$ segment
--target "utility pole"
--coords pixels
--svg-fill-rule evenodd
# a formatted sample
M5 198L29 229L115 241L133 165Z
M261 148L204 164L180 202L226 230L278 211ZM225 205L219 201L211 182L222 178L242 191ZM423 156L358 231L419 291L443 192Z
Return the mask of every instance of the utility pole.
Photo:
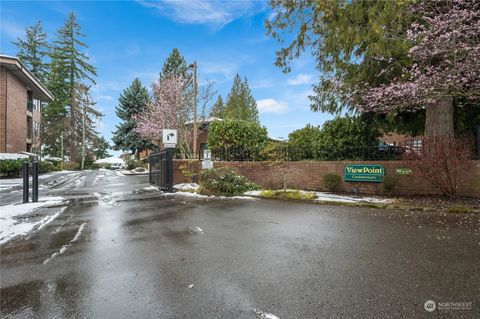
M81 170L85 169L84 168L85 159L86 153L85 147L86 135L85 129L86 129L85 123L86 111L86 107L89 102L90 102L87 94L87 89L85 86L81 87L81 103L83 104L82 115L82 155Z
M196 62L193 63L194 73L194 122L194 126L193 131L194 129L193 140L193 147L194 157L197 150L197 101L197 66Z

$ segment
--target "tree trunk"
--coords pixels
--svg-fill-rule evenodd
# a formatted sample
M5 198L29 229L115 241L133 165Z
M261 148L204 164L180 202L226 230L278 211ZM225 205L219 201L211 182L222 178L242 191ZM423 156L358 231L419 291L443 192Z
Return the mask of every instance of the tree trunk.
M426 138L437 137L454 137L453 112L453 97L443 97L432 104L426 106L426 111L425 134Z

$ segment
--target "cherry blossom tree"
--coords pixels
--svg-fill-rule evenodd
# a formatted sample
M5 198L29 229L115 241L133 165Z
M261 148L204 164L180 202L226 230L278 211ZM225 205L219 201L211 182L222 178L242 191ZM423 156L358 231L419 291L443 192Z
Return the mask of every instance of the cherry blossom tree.
M372 87L365 86L352 94L360 97L363 111L372 111L382 113L394 113L400 111L414 111L422 108L426 108L426 115L425 136L453 136L453 101L461 108L462 101L475 102L480 101L480 0L451 0L447 1L420 1L412 7L419 20L411 25L405 36L414 44L409 52L413 62L412 66L403 70L403 75L388 84Z
M190 154L190 143L192 135L186 124L190 120L192 112L186 91L187 86L187 82L184 78L172 76L167 78L162 79L152 84L153 96L152 102L144 113L134 116L137 123L136 132L143 137L152 141L158 145L162 143L161 139L163 129L177 129L179 138L178 145L184 154Z

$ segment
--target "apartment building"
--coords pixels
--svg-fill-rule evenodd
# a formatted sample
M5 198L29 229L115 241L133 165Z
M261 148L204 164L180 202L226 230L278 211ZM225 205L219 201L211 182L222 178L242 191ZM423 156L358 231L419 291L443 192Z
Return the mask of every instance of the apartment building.
M34 152L38 153L40 148L39 140L41 123L41 111L42 103L52 101L54 97L26 67L22 64L18 58L4 55L0 55L0 153Z

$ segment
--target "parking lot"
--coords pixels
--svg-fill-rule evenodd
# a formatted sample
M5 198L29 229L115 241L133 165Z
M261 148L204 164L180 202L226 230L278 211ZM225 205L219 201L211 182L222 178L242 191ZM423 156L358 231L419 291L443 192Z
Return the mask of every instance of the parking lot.
M8 318L256 318L251 309L258 309L281 318L473 318L480 316L480 220L479 215L427 213L321 205L306 203L253 199L208 199L179 194L167 195L148 187L146 176L120 176L113 171L92 171L76 186L48 190L53 194L64 197L70 201L67 209L47 226L25 237L11 241L1 247L1 316ZM429 313L423 307L427 300L441 302L470 302L471 309L444 309Z

